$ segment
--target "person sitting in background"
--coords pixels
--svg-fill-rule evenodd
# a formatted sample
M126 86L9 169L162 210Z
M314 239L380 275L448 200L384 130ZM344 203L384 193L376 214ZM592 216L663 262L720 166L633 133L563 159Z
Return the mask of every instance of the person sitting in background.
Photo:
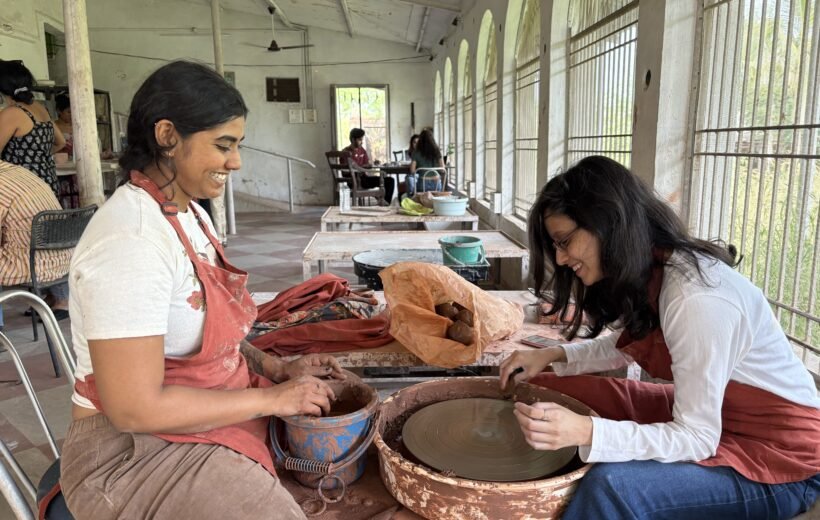
M55 105L58 116L54 123L57 128L61 131L65 139L65 146L57 152L66 153L73 157L72 115L69 96L65 92L55 96Z
M372 168L371 161L367 152L363 146L363 142L365 135L365 131L360 128L354 128L349 132L350 145L341 150L350 153L351 159L359 166L363 168ZM391 202L395 188L395 180L391 177L384 178L385 198L387 204ZM360 179L362 187L366 189L374 188L379 186L379 177L362 176Z
M419 135L418 144L411 158L410 173L406 178L408 196L414 196L417 186L421 187L420 191L441 191L444 170L433 170L429 168L444 168L444 162L439 148L430 129L426 129Z
M34 174L19 166L0 160L0 286L11 286L29 283L31 279L29 254L32 222L35 215L45 210L60 210L61 206L49 186ZM39 281L48 282L64 276L68 271L73 249L66 249L57 251L45 251L37 253L36 266ZM53 297L52 310L58 321L68 318L68 282L50 287L50 292Z
M405 152L405 160L409 161L413 159L412 158L417 148L419 139L419 134L413 134L410 139L409 148Z
M10 61L0 60L0 93L4 98L6 108L0 112L0 147L2 160L22 167L35 174L50 186L55 195L59 195L59 187L53 153L65 146L65 140L61 131L51 121L50 115L44 106L34 100L33 88L34 80L30 71L19 61Z

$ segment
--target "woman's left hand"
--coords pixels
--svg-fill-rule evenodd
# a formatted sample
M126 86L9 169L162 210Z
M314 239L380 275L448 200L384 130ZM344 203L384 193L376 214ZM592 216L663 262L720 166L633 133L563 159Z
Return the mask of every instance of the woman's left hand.
M520 402L516 402L514 412L527 442L536 450L554 450L570 446L591 445L593 425L591 417L577 414L562 406L551 402L541 402L530 405Z
M308 354L286 364L282 368L282 381L296 378L302 375L308 375L321 378L328 376L338 379L345 379L346 377L335 357L328 354Z

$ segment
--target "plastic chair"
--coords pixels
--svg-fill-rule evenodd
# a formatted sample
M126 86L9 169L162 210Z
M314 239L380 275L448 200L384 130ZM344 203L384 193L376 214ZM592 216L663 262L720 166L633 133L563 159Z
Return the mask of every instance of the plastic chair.
M34 216L32 222L29 261L31 280L29 284L25 284L31 292L42 298L45 289L68 281L68 272L56 279L46 282L41 280L36 268L38 254L48 251L54 251L74 248L97 208L96 204L84 208L61 210L51 210L43 211ZM56 376L60 375L59 367L54 350L47 335L49 349ZM31 315L34 340L38 340L37 313L32 311Z
M60 454L53 434L47 422L41 406L18 352L6 335L0 332L0 344L10 355L54 455L55 459L40 480L36 488L29 477L25 473L5 443L0 438L0 491L8 502L17 519L36 519L40 511L31 508L25 496L36 502L43 511L45 518L51 520L64 520L73 519L61 493L52 494L60 476ZM54 344L71 386L75 383L74 374L76 365L65 339L49 306L40 298L32 293L21 290L13 290L0 293L0 303L18 298L29 304L42 318L46 336L51 339L50 346ZM15 481L15 475L20 484Z

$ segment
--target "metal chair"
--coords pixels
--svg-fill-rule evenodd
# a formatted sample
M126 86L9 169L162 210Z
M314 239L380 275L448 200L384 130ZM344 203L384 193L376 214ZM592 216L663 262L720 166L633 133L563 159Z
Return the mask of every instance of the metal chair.
M60 453L53 434L48 424L33 387L18 352L6 335L0 332L0 344L10 355L54 455L55 459L40 480L37 488L25 473L5 443L0 438L0 491L9 504L17 519L33 520L38 517L39 511L30 507L26 496L33 500L43 511L45 518L51 520L68 520L74 518L68 510L61 492L53 493L60 476ZM21 290L13 290L0 293L0 303L18 298L29 304L42 318L46 336L51 339L50 346L54 344L71 386L75 383L74 374L76 365L65 339L49 306L40 298L32 293Z
M68 282L68 272L57 279L45 282L41 280L37 270L37 259L43 252L70 249L75 247L92 216L97 209L96 204L84 208L61 210L51 210L43 211L35 215L32 221L29 261L31 280L29 284L24 284L30 291L42 298L44 289ZM47 335L49 349L56 376L60 375L58 363L52 346ZM31 315L34 340L38 340L37 313L32 311Z
M394 151L392 152L394 159L395 162L400 162L408 159L406 150L400 150L398 151Z
M342 183L346 183L353 188L348 165L351 161L349 152L341 151L327 151L325 154L333 181L334 206L339 204L339 187Z

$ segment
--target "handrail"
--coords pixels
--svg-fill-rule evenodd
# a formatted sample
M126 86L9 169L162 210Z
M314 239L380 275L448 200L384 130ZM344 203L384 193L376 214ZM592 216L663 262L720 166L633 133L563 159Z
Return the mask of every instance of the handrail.
M288 172L288 188L289 210L292 214L293 210L292 179L292 161L298 162L309 166L315 169L316 167L314 163L306 159L292 156L285 154L262 149L247 145L242 145L242 148L273 156L282 158L287 160Z
M283 153L260 149L258 148L243 144L242 147L244 149L248 149L267 154L306 164L314 168L316 167L314 163L306 159L288 155Z

